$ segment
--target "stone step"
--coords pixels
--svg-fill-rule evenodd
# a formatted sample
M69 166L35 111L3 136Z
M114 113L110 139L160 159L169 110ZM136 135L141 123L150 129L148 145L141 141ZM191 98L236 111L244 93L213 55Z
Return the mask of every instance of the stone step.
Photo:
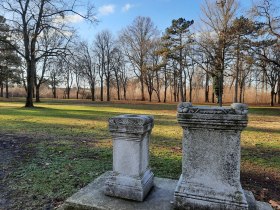
M174 193L178 180L167 179L155 177L154 180L154 186L144 201L140 202L112 197L104 195L103 190L106 178L110 173L106 172L99 177L94 181L66 200L63 206L58 209L61 210L125 210L174 210L173 200L174 202ZM246 199L248 199L249 206L249 210L273 210L271 206L267 203L260 202L256 202L253 194L249 191L245 191Z
M256 203L257 207L256 210L273 210L273 209L269 203L257 201Z

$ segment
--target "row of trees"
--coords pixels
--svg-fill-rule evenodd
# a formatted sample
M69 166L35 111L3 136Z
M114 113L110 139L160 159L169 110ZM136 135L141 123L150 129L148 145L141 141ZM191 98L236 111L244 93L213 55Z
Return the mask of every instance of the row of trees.
M194 87L200 86L205 88L205 102L210 102L210 88L211 86L220 106L223 102L223 90L225 86L234 87L234 102L243 102L245 88L254 84L255 88L264 88L268 86L271 94L271 106L276 102L280 103L280 71L279 54L280 20L277 14L277 4L271 0L261 0L258 5L253 6L247 16L240 14L237 0L221 0L217 2L205 0L202 9L201 25L181 18L174 19L162 35L149 17L138 17L115 37L107 30L99 32L92 43L81 41L72 28L66 23L67 16L75 14L95 24L93 7L89 7L85 15L76 12L75 0L72 4L60 1L53 4L46 0L18 0L12 4L7 0L0 4L4 10L13 12L18 15L9 20L1 19L1 30L0 84L11 84L15 82L21 82L26 89L27 94L26 107L33 107L33 95L37 96L36 101L40 102L40 86L45 83L51 87L54 99L57 97L57 87L65 87L65 97L70 99L70 90L75 84L78 98L82 82L86 81L93 101L96 97L96 90L100 91L100 100L105 100L104 94L106 89L106 100L111 101L111 89L116 89L118 100L127 98L129 84L138 82L141 93L141 100L146 100L145 95L149 96L151 102L154 93L159 101L167 102L167 91L172 92L172 101L192 101ZM193 29L196 24L198 29Z

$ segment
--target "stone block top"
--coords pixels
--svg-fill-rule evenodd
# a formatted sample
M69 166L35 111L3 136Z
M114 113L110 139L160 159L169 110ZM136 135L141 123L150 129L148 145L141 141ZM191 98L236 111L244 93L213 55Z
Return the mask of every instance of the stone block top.
M188 102L183 102L178 104L177 111L177 117L179 124L183 127L201 128L218 129L241 130L247 126L248 118L247 119L248 107L246 104L238 103L234 103L229 107L221 107L199 106L192 106L192 104Z
M121 115L113 117L109 119L109 129L111 132L130 133L143 133L148 131L152 129L154 125L154 120L153 116L145 115L139 115L127 114L123 114L125 115Z

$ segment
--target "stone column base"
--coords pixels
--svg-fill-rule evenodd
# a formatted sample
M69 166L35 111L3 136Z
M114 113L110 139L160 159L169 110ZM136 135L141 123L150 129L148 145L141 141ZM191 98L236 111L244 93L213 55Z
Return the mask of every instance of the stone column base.
M217 192L217 189L213 189L208 186L203 186L201 183L199 184L184 181L182 174L176 187L174 195L174 201L175 209L180 210L248 210L248 204L244 193L241 186L235 188L235 189L231 187L232 191L230 192L228 188L224 191L222 190L223 186L221 186L221 192Z
M119 174L115 172L111 171L110 174L105 182L104 194L107 195L117 197L134 200L139 201L143 201L146 196L149 192L153 186L153 181L154 175L151 171L150 169L146 171L142 177L136 177Z

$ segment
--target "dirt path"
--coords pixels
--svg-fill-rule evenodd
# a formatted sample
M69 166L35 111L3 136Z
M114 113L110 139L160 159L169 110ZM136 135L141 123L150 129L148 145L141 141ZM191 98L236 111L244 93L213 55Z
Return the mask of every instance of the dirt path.
M11 173L15 170L17 166L19 166L21 162L24 158L26 150L25 145L26 145L32 140L28 137L24 136L20 136L12 134L1 134L0 132L0 210L6 210L13 209L13 199L11 195L12 194L12 190L9 186L9 177Z

